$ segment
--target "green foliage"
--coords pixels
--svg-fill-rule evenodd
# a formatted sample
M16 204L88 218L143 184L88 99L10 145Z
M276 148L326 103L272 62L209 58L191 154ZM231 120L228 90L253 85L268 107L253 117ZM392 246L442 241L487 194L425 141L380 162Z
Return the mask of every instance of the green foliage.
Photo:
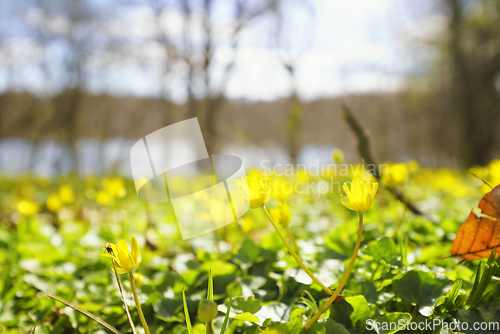
M474 180L455 173L452 185L466 188L467 197L458 197L428 171L422 171L404 187L407 195L431 212L437 223L410 214L381 187L372 208L365 213L365 226L359 255L350 278L342 293L345 298L332 306L308 331L302 327L329 298L300 270L259 210L249 211L244 218L211 234L185 241L181 239L172 209L162 203L145 203L137 199L133 183L126 180L126 196L114 198L112 204L102 205L95 200L95 193L100 191L101 180L92 178L83 180L67 177L41 181L35 178L0 179L0 222L0 331L7 334L31 331L36 326L34 333L104 333L103 327L72 309L47 297L46 293L52 293L99 317L123 333L131 333L109 260L101 257L106 243L138 236L143 261L134 272L143 311L152 333L205 334L206 328L197 317L198 304L204 299L213 300L220 310L214 320L214 332L223 334L298 333L395 333L399 329L370 326L371 322L412 324L439 319L445 323L485 321L493 321L499 309L500 283L495 277L499 263L493 259L463 263L456 259L439 257L448 255L455 232L482 195ZM291 228L297 239L302 259L323 283L334 288L341 279L353 250L357 226L357 216L340 205L338 193L325 195L293 194L288 201L294 216ZM75 190L75 199L56 212L49 211L44 203L49 193L56 193L63 184L69 184ZM31 200L40 202L40 212L32 216L24 216L15 209L26 185L37 188ZM130 285L127 275L120 275L121 281L132 318L140 331L140 322L130 294ZM268 203L270 208L281 201L275 199Z
M495 252L492 252L486 264L479 263L477 270L475 281L469 296L468 297L465 305L469 308L475 308L482 304L482 303L488 296L493 290L488 290L493 277L497 272L500 265L500 258L495 260Z

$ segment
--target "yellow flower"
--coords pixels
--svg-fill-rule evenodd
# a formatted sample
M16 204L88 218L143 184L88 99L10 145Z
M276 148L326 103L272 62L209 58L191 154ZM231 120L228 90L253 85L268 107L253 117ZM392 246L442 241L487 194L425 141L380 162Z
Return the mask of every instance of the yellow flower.
M340 149L336 148L335 148L332 153L332 160L337 164L341 164L344 160L344 154Z
M17 211L21 213L23 215L29 217L34 215L39 212L40 208L40 206L37 202L25 199L20 201L19 201L16 206Z
M378 183L371 182L361 179L357 178L352 181L350 190L346 182L343 187L348 199L341 195L341 200L344 206L351 210L356 211L363 212L370 208L373 199L378 189Z
M96 197L96 201L101 205L105 206L110 205L113 201L113 197L108 193L105 191L101 190L97 193Z
M60 200L64 203L72 203L74 200L74 192L71 186L65 185L59 189L59 194Z
M418 171L420 167L417 161L413 160L408 160L410 161L407 161L408 170L410 174L414 174Z
M62 205L62 203L58 195L56 194L50 194L47 199L46 201L46 205L49 210L55 212L59 211L61 209Z
M271 198L273 190L270 177L272 176L272 173L268 176L266 171L264 171L264 175L259 174L255 174L251 176L246 177L247 184L245 185L244 179L236 180L238 187L249 201L250 208L257 208L265 204Z
M242 222L242 231L245 233L247 233L253 230L255 226L253 218L250 217L246 215L241 218Z
M489 180L493 187L499 184L500 184L500 161L499 159L495 159L490 162L487 167L488 169L489 176Z
M291 211L286 203L285 203L277 205L274 209L269 210L271 215L273 218L279 225L284 226L288 225L291 221L292 219L292 215Z
M396 163L382 169L382 178L385 183L391 185L399 185L403 184L407 182L409 177L409 172L407 164L403 163Z
M274 177L272 182L273 194L274 198L279 201L284 201L288 200L291 195L295 192L294 185L293 183L282 176L278 176L280 177Z
M117 266L116 270L117 274L123 274L135 270L140 264L142 260L142 257L139 251L138 243L136 237L134 236L131 241L131 252L130 252L126 242L123 240L119 240L118 245L115 245L111 243L109 245L113 251L113 254L100 254L103 256L108 257L116 261Z
M103 180L103 187L106 192L115 197L124 197L126 194L125 181L121 178L118 177L114 178L107 178Z

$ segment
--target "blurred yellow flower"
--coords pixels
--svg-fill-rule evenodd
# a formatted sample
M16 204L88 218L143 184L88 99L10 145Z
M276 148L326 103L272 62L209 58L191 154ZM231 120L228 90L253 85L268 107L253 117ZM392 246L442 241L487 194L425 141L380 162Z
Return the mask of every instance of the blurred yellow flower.
M48 209L51 211L56 212L60 210L63 204L58 195L54 193L52 194L50 194L47 199L46 202L47 209Z
M413 160L408 160L406 164L407 164L408 170L410 174L414 174L418 171L420 167L417 161Z
M432 183L433 188L440 191L444 191L452 195L457 198L462 198L468 195L468 189L464 183L463 185L462 179L456 176L454 173L447 169L442 168L437 171L433 176Z
M39 212L40 208L40 206L37 202L25 199L18 201L16 207L17 211L23 215L29 217L34 215Z
M270 213L273 218L278 224L282 226L286 226L291 222L292 218L292 214L290 209L286 203L283 203L278 205L273 209L269 209Z
M103 187L105 191L114 197L124 197L126 194L125 183L123 179L118 177L114 178L107 178L103 180Z
M408 166L404 163L398 163L394 164L388 165L388 167L382 168L381 174L383 182L390 185L399 185L403 184L407 182L409 177L409 173Z
M356 164L358 165L350 165L349 170L348 168L349 174L353 179L357 178L361 178L366 180L370 180L374 182L376 181L376 179L371 173L371 171L361 164ZM342 174L343 173L339 174L342 175Z
M337 164L341 164L344 160L344 154L340 149L336 148L335 148L332 153L332 160Z
M500 184L500 159L496 159L491 161L488 165L484 167L478 166L474 166L469 169L470 172L485 182L494 187ZM481 190L486 193L492 190L487 184L481 184Z
M488 176L488 171L487 169L476 165L469 168L469 172L480 178L484 180L486 180Z
M109 205L113 202L113 198L110 194L103 190L100 190L96 195L95 197L97 202L101 205L105 206Z
M273 189L271 184L271 180L272 172L270 176L268 176L266 171L264 171L264 175L260 174L255 174L252 176L246 176L246 185L244 179L236 180L237 185L238 187L249 201L250 208L257 208L265 204L272 197Z
M305 169L298 169L296 173L296 178L298 182L302 182L303 184L307 184L310 180L310 176L307 170Z
M288 181L285 177L281 176L279 177L274 177L272 182L273 192L273 197L279 201L284 201L288 200L291 195L295 192L294 185L291 181Z
M109 244L113 252L112 254L100 254L103 256L110 258L114 260L118 266L116 269L116 274L122 274L134 271L140 264L142 260L142 257L139 251L138 243L136 237L134 236L131 241L131 252L129 249L127 243L123 240L119 240L118 245L110 243ZM112 267L112 268L114 272L114 268Z
M346 193L347 199L341 195L341 200L344 206L351 210L356 211L363 212L370 208L373 199L378 189L378 183L374 183L363 179L355 178L351 183L351 190L345 182L343 188Z
M490 162L487 167L489 176L489 180L492 186L495 187L495 186L500 184L500 161L499 159L495 159Z
M245 233L247 233L253 230L255 225L254 222L253 218L248 216L249 215L246 215L241 218L242 222L242 231Z
M68 185L63 185L59 190L59 194L60 200L64 203L71 203L73 202L75 197L74 192L72 187Z

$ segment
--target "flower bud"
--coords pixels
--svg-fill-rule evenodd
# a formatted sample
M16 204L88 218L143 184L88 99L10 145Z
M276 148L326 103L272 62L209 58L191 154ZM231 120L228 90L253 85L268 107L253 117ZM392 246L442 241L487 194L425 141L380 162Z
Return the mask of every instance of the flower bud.
M335 148L332 153L332 160L337 164L341 164L344 160L344 154L340 149L336 148Z
M200 302L198 309L198 316L200 320L204 323L208 323L213 321L217 315L218 314L218 310L217 305L216 303L210 300L204 300Z

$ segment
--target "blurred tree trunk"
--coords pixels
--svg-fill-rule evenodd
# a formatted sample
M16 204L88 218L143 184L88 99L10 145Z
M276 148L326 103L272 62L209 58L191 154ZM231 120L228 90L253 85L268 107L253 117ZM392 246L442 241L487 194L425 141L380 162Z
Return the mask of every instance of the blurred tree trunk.
M497 24L476 27L473 23L467 22L465 13L460 0L446 0L451 11L452 15L449 25L449 46L452 63L452 75L451 92L452 104L456 110L461 124L461 151L462 160L465 166L480 165L485 165L492 159L498 132L500 119L500 109L498 93L495 89L495 77L500 69L498 48L495 56L486 61L481 47L490 42L499 43L498 35L491 35L492 30L499 28Z

